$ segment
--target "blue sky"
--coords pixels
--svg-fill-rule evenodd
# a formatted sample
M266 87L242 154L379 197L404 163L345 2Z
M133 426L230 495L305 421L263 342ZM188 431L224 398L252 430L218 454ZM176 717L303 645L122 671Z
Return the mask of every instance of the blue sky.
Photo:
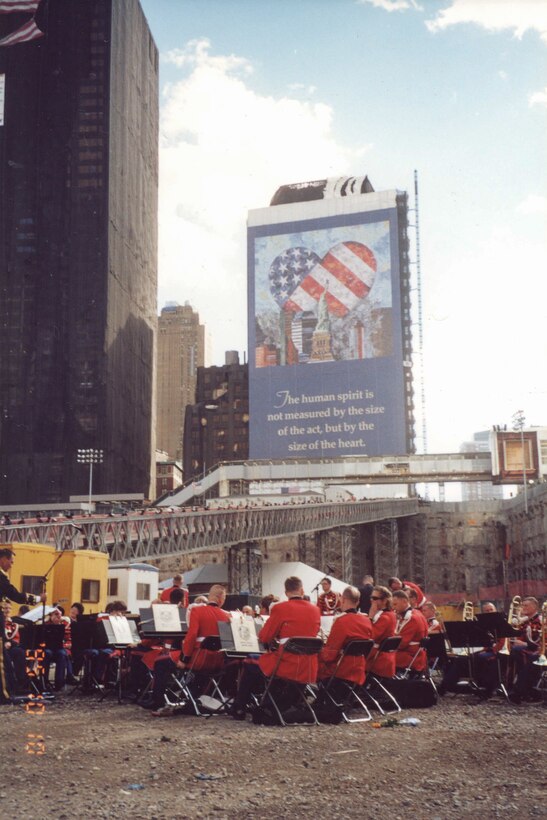
M376 190L395 188L413 191L413 169L419 172L421 249L424 315L424 362L429 452L452 452L477 429L510 422L513 411L523 408L528 424L547 424L547 320L546 249L547 188L545 153L547 101L547 1L541 0L192 0L140 0L161 54L160 210L160 308L167 300L190 301L212 336L212 363L222 363L224 349L246 350L246 217L248 209L266 206L279 184L331 176L368 174Z

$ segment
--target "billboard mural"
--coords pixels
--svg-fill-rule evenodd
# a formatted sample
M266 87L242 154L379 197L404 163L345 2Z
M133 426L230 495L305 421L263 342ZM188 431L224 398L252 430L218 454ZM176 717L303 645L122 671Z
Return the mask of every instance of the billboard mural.
M248 234L249 302L250 454L254 458L315 457L406 453L397 212L393 197L393 207L376 210L359 210L357 197L346 209L349 213L326 215L333 201L277 207L250 214ZM282 210L293 218L288 222L267 222L268 213L280 219ZM295 219L297 213L309 215L310 211L318 213L317 218Z

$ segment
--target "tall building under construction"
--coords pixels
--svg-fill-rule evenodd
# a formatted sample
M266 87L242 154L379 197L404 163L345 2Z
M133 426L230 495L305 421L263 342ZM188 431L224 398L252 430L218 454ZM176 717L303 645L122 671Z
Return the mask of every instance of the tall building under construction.
M21 12L0 14L0 181L0 503L62 501L87 491L88 469L76 460L77 449L102 449L103 461L94 468L93 493L149 493L154 450L154 374L157 273L157 213L158 53L138 0L33 0L17 5Z

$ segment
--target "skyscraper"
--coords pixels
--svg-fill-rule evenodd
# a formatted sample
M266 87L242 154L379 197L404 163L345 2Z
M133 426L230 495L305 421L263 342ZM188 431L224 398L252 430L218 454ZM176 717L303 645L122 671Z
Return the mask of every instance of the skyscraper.
M154 370L157 268L157 210L158 54L138 0L49 0L38 7L34 24L45 33L37 40L0 47L0 75L4 75L5 101L0 137L0 497L3 503L63 500L87 490L87 467L76 462L77 448L100 448L105 458L94 470L94 492L149 492L154 451ZM1 24L22 25L29 16L4 14Z
M157 448L169 454L172 459L182 460L182 451L185 406L195 404L197 368L204 366L204 353L205 333L204 326L200 324L198 313L186 302L184 306L169 304L162 309L158 322L157 377Z

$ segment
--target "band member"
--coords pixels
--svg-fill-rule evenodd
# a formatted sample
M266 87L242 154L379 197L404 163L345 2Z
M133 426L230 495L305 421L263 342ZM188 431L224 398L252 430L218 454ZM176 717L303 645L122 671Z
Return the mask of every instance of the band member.
M409 595L411 589L415 590L417 597L417 607L421 607L426 600L426 596L418 585L407 580L402 581L396 577L391 577L388 581L388 586L391 590L393 592L401 590L405 592Z
M236 720L244 720L247 705L252 692L258 691L264 676L270 676L277 666L282 645L291 637L317 637L320 627L320 612L317 606L303 599L304 591L301 579L295 576L290 576L285 581L285 594L288 601L277 603L271 608L269 617L259 634L259 640L270 648L257 662L245 662L232 713ZM303 683L316 681L318 662L316 655L300 657L289 653L284 653L276 673L279 677Z
M67 682L70 685L77 685L78 681L74 677L71 659L71 644L70 625L65 622L59 609L54 609L49 616L49 623L58 626L64 626L63 645L57 649L51 649L46 646L44 664L44 670L45 680L47 681L49 677L49 671L51 663L55 663L55 672L54 685L56 690L62 690Z
M320 582L323 592L318 597L317 604L321 615L333 615L340 611L340 595L332 590L332 583L329 578L325 578Z
M5 601L2 606L4 612L5 626L5 641L4 645L6 665L6 673L8 688L11 694L24 694L28 692L29 688L29 684L26 666L26 653L20 646L20 625L14 622L11 617L11 611L12 609L10 601Z
M365 680L365 658L361 656L344 656L337 669L336 666L341 652L348 642L352 640L366 640L372 638L372 626L369 616L356 610L360 600L360 593L356 587L348 586L343 592L341 598L341 605L342 615L335 620L326 643L319 656L318 680L329 678L335 673L337 678L354 682L362 685Z
M521 620L519 626L519 637L513 641L510 656L510 663L512 663L515 676L510 694L510 700L514 703L520 703L522 699L537 699L534 687L541 672L541 668L533 664L539 657L542 628L538 599L530 596L523 599L521 607Z
M392 609L392 593L388 588L381 586L374 586L371 598L371 606L369 612L369 616L371 620L373 636L375 643L367 659L367 669L380 677L392 678L395 673L395 653L378 653L379 646L384 639L395 636L396 616Z
M374 586L374 578L370 575L365 575L362 581L362 585L359 589L360 597L359 610L368 615L371 603L371 597Z
M0 601L5 600L13 601L20 604L31 605L46 601L46 595L44 592L39 596L19 592L10 582L8 573L14 562L15 555L14 551L8 548L2 548L0 551ZM9 699L9 695L5 673L4 662L4 642L5 638L4 625L4 615L0 606L0 703Z
M183 587L183 576L180 574L176 574L173 578L173 585L165 590L161 593L161 601L165 603L170 603L170 595L173 590L178 589L182 589L184 594L183 601L183 607L186 608L188 607L189 599L189 592L187 588Z
M170 653L169 657L157 660L154 666L154 676L152 706L157 716L163 716L162 707L164 703L164 693L171 675L177 668L182 669L191 667L193 672L211 673L221 668L224 659L221 653L205 649L200 649L200 645L206 637L219 637L218 622L231 622L230 614L221 608L226 598L226 589L220 585L216 584L209 589L207 604L193 609L187 634L183 642L182 653ZM196 681L196 695L203 682L203 676Z
M423 605L421 611L425 618L427 623L429 635L442 633L443 631L441 624L436 616L437 614L435 604L430 601L426 601Z
M411 608L407 593L401 589L393 592L393 605L397 616L396 633L402 639L396 654L396 669L402 671L410 669L415 672L422 672L426 669L427 657L425 650L420 648L420 641L427 636L427 623L421 613Z

